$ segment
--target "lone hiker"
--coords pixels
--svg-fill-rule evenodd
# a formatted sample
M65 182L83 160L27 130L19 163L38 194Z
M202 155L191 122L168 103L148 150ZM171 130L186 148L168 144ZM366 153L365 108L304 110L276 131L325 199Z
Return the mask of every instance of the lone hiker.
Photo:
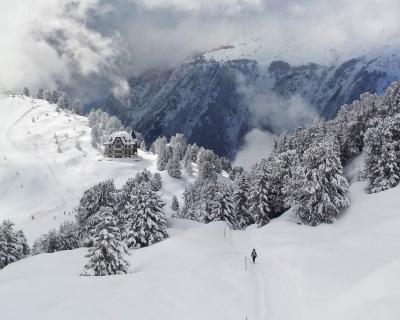
M251 253L251 258L252 256L253 263L255 263L255 260L257 256L256 250L254 248Z

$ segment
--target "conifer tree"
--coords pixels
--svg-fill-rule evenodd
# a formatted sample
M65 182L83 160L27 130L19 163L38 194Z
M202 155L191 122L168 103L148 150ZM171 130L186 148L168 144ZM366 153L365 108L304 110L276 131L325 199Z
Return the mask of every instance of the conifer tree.
M176 196L173 196L171 206L172 211L173 209L174 215L174 216L178 216L179 214L179 203Z
M160 241L168 237L166 230L166 218L162 210L164 204L159 196L151 187L150 183L142 183L136 190L132 204L128 209L130 213L126 228L127 232L126 239L128 246L138 248L150 245Z
M183 160L184 164L184 169L187 175L192 176L193 174L192 160L191 147L188 147Z
M158 191L161 190L162 184L162 179L160 173L156 172L157 173L154 173L152 181L151 180L152 187L154 191Z
M44 99L43 95L44 91L44 90L43 88L39 88L36 98L39 99Z
M231 229L236 229L238 225L235 213L235 210L233 202L233 192L232 188L228 185L224 183L220 183L218 186L218 190L216 194L213 202L213 206L210 213L209 220L214 221L225 221Z
M177 154L180 160L182 160L186 152L187 146L186 138L185 138L183 134L177 133L176 135L171 137L170 141L170 145L174 150Z
M294 173L290 192L290 196L297 215L304 224L315 226L321 223L332 223L338 217L342 210L349 206L349 201L347 197L349 190L349 186L347 180L343 177L342 168L339 155L339 151L334 139L328 138L323 141L312 144L309 149L305 152L302 165L297 167Z
M99 126L95 125L97 126L92 127L91 134L91 144L94 148L98 148L101 143L101 133L99 127Z
M98 217L98 213L102 207L109 207L114 208L116 204L116 197L117 192L113 180L106 180L95 185L89 189L85 191L83 196L80 201L79 205L77 209L77 219L82 236L85 239L86 245L93 233L97 222Z
M51 91L47 89L45 91L44 89L43 95L43 99L51 103Z
M62 93L58 90L53 90L52 92L51 90L50 96L50 100L49 102L54 104L58 104L57 103Z
M129 272L129 263L126 259L126 257L129 253L125 244L121 239L121 233L116 223L116 219L113 215L113 210L108 207L102 207L99 213L98 221L95 234L93 240L93 246L88 251L86 256L89 260L85 266L82 275L87 276L103 276L121 274L125 274Z
M182 174L180 168L180 159L179 155L175 149L174 149L172 153L172 156L170 157L166 166L168 173L171 177L178 178L180 178Z
M400 148L400 116L388 117L382 120L377 120L375 126L368 129L364 138L364 142L366 147L365 166L365 172L369 183L368 190L373 193L378 192L397 186L400 181L400 158L399 154Z
M247 177L245 174L241 174L234 180L234 186L233 201L235 209L235 214L238 221L238 225L241 229L254 223L253 217L250 213L250 185Z
M171 151L169 146L165 145L161 145L159 149L158 148L159 151L157 161L157 167L159 171L163 171L167 169L167 165L171 156Z
M160 155L161 151L167 144L167 140L165 136L161 137L159 137L155 140L151 146L150 151L151 152L155 154L156 154Z
M200 165L199 166L199 170L198 179L203 181L205 180L216 181L217 179L217 174L214 169L214 168L210 162L208 161L202 161Z
M23 258L29 254L29 247L25 237L21 231L14 231L14 224L8 220L4 220L0 225L0 270L6 266L11 263Z
M65 110L69 109L69 99L66 93L63 92L59 97L57 101L57 106L62 109L66 109Z
M82 115L83 113L83 107L82 103L80 99L76 99L73 104L72 107L73 114L74 113L78 115Z
M270 214L271 210L270 205L271 202L270 197L270 192L272 187L271 182L271 175L270 170L268 166L267 160L263 159L256 167L254 171L251 186L250 203L250 212L255 222L261 227L268 223L270 220Z

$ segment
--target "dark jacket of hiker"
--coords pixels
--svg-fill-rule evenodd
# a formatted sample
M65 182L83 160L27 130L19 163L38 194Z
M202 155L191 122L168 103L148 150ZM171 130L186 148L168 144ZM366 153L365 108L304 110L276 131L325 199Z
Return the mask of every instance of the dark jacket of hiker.
M253 264L254 263L257 256L256 250L254 248L251 253L251 256L253 260Z

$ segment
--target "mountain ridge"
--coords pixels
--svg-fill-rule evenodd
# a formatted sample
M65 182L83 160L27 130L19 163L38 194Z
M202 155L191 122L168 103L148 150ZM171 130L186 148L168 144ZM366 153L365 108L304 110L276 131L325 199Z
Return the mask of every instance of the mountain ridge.
M175 67L151 69L129 79L129 95L121 100L110 94L101 101L102 109L120 118L124 123L143 133L147 143L152 143L159 135L171 136L178 132L185 134L189 142L198 144L213 150L221 156L225 156L232 159L241 145L244 137L255 126L251 119L250 102L244 91L254 94L275 95L285 101L296 95L313 108L321 118L330 119L334 117L342 105L350 103L359 98L362 93L366 92L382 94L391 82L400 78L400 57L394 53L386 55L380 52L374 55L365 55L350 59L338 65L324 65L313 63L295 66L281 60L273 61L266 67L251 59L240 59L221 61L206 59L203 54L199 54ZM264 123L263 129L277 134L281 133L273 130L273 124Z

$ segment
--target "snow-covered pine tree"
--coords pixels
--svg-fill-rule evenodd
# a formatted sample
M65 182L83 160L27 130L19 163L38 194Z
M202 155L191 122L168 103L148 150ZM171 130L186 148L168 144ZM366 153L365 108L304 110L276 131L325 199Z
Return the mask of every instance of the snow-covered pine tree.
M36 98L39 99L44 99L43 94L44 94L44 90L43 88L39 88L38 91Z
M186 157L191 158L191 161L196 163L198 154L200 148L198 147L196 143L195 143L192 145L189 144L186 149L185 156Z
M138 185L145 182L148 183L152 181L153 180L153 176L149 170L145 169L143 170L138 172L135 176L135 180L137 185Z
M366 153L365 160L365 173L369 183L368 190L373 193L378 192L397 186L400 181L400 158L399 154L400 148L400 117L399 115L395 117L388 117L382 120L376 119L375 126L368 129L364 137L364 141Z
M192 176L193 174L192 157L191 150L190 146L188 147L183 160L184 164L184 169L187 175Z
M165 145L161 145L159 151L157 161L157 167L159 171L163 171L167 169L167 165L172 155L171 149L169 146Z
M88 117L88 123L89 127L94 128L92 127L98 126L99 120L98 113L93 109L89 112Z
M114 208L116 204L117 191L114 184L114 180L107 180L97 184L85 191L83 196L80 201L79 205L76 211L77 213L77 219L80 230L82 237L86 241L85 244L87 244L87 242L93 234L95 227L98 222L98 213L101 207L109 207Z
M202 161L200 165L199 166L199 170L198 179L201 180L206 181L204 180L216 181L217 179L217 174L213 166L210 162L206 160L207 161Z
M125 130L125 129L122 123L117 117L113 116L110 116L106 125L105 133L105 137L107 137L111 134L116 132Z
M172 215L177 216L179 215L179 203L176 196L175 195L172 197L171 208L173 210L174 214Z
M236 178L234 182L233 203L234 203L235 213L238 223L239 228L244 228L254 223L254 219L250 213L250 185L248 177L244 174L239 174Z
M125 259L129 252L125 244L121 239L121 234L116 222L116 219L113 215L113 210L108 207L102 207L99 212L98 222L96 226L95 233L93 240L93 246L88 251L86 256L89 260L83 269L85 269L81 275L88 276L103 276L121 274L125 274L129 272L129 262Z
M68 96L64 91L60 96L57 101L57 106L61 109L68 110L69 108L69 100Z
M126 239L128 246L138 248L148 246L169 237L166 231L166 218L162 210L164 204L159 196L152 188L150 183L142 183L136 190L133 203L129 208L130 213L126 227L127 232Z
M8 220L6 220L1 223L0 228L0 270L6 266L11 263L23 258L29 254L29 248L25 237L22 232L16 231L14 229L14 224Z
M44 253L51 253L56 252L61 250L60 247L60 241L59 234L56 230L52 230L44 234L34 241L32 249L32 254L34 255Z
M343 177L342 166L340 160L337 142L332 137L328 137L323 141L317 142L311 145L309 149L304 153L302 165L297 167L293 175L292 183L290 193L291 203L295 208L296 213L300 219L305 224L314 226L322 223L332 223L338 217L342 210L349 206L349 201L347 197L349 190L349 186L347 180Z
M384 94L381 99L382 100L380 106L380 114L384 117L390 116L394 116L400 113L400 81L395 81L390 84L390 85L386 90Z
M30 95L30 91L29 88L25 87L23 89L23 95L27 97L31 96Z
M153 178L151 182L153 190L155 191L159 191L161 189L162 185L162 179L160 173L156 172L155 174L154 172Z
M173 148L172 156L170 157L166 166L168 174L172 177L176 178L180 178L182 174L180 168L180 158L178 153L175 148L174 150Z
M92 147L97 148L98 148L101 143L101 132L98 125L94 125L96 126L92 127L91 134L91 143Z
M62 93L58 90L52 90L50 96L50 100L49 102L54 104L58 104L57 103Z
M215 198L219 188L218 184L214 181L210 180L197 180L194 184L190 185L184 192L184 205L180 214L182 218L188 219L204 223L208 223L215 220L212 214L212 209L215 204Z
M167 144L167 140L165 136L161 137L158 137L153 143L150 148L150 152L160 155L161 151Z
M252 175L251 187L250 196L250 212L255 222L261 227L268 223L270 220L271 204L270 195L272 187L271 178L271 173L268 164L267 160L263 159L260 163L257 164Z
M16 230L16 235L19 247L18 252L19 250L19 259L21 259L29 255L30 253L30 249L26 238L22 230L18 230L17 232Z
M170 141L170 145L174 150L177 154L180 160L182 160L185 155L187 147L187 142L185 137L183 134L177 133L176 135L171 137Z
M200 189L199 185L201 185L202 184L198 181L194 182L196 183L190 185L186 188L184 193L183 196L184 200L184 204L182 209L179 214L180 219L181 218L188 219L197 221L201 221L195 216L196 205L199 200L200 196L200 192L199 194Z
M220 183L216 186L218 186L218 190L214 198L213 205L211 209L211 213L209 216L209 221L225 221L231 229L235 229L238 227L238 223L235 210L233 199L233 192L232 187L224 183Z
M296 150L288 150L281 153L274 157L274 161L276 164L273 176L273 180L275 184L274 187L276 195L274 203L275 203L275 213L282 213L290 207L290 187L294 174L293 173L300 164L300 161Z
M78 115L82 115L83 113L83 107L82 103L80 99L76 99L73 104L72 107L73 114L74 113Z
M43 99L51 103L51 91L47 89L45 91L44 89L43 95Z
M59 250L70 250L78 248L81 246L80 238L79 233L79 229L78 225L74 222L70 221L66 221L61 224L58 231L60 244L59 245Z

